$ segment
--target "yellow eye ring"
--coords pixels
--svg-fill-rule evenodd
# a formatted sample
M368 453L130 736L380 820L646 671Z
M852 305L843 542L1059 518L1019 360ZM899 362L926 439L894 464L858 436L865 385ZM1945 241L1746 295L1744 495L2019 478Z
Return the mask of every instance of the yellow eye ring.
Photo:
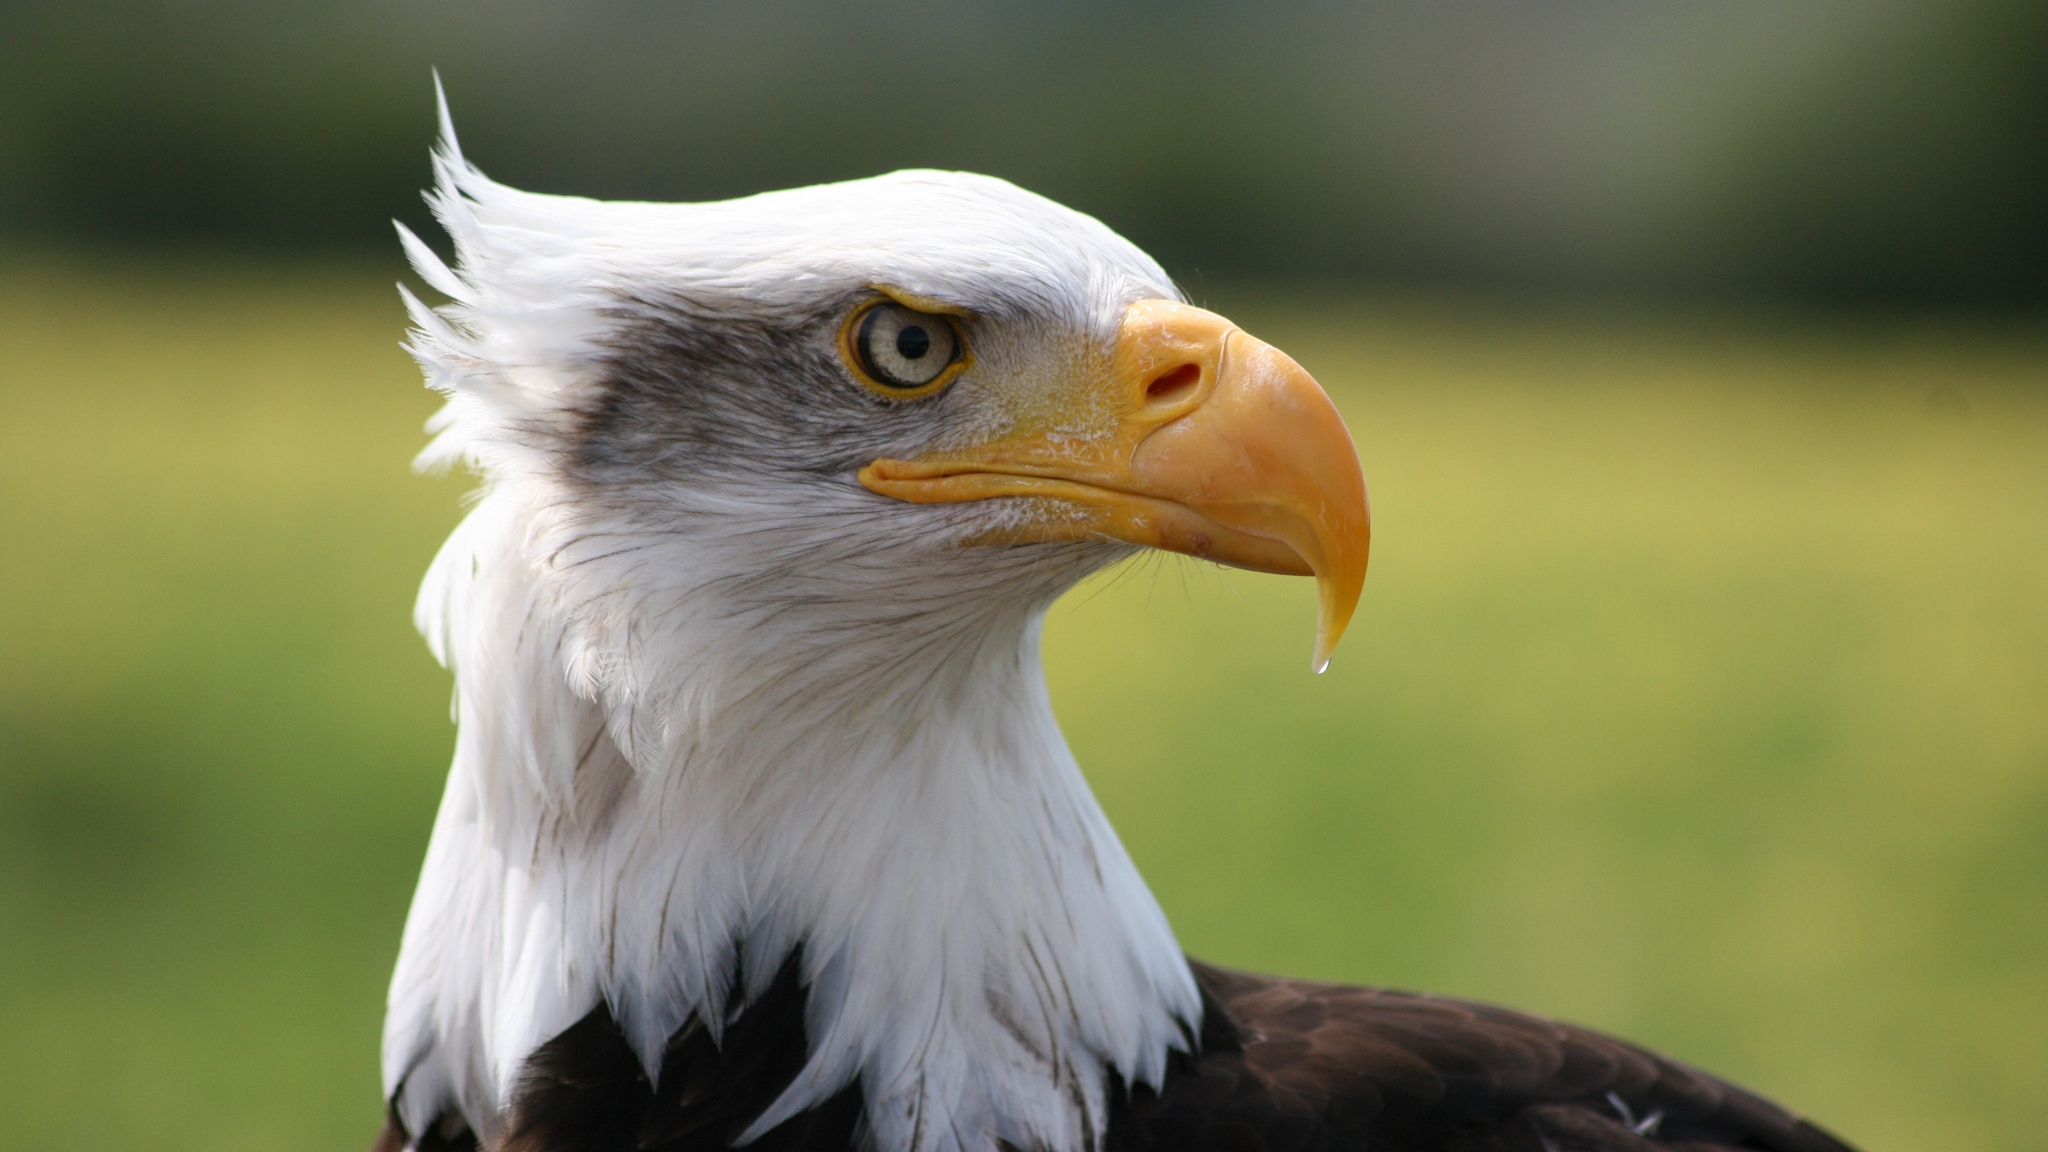
M958 321L959 309L885 286L875 287L880 296L852 310L840 328L839 344L842 358L853 375L875 393L891 400L911 400L931 395L946 387L972 364L972 355Z

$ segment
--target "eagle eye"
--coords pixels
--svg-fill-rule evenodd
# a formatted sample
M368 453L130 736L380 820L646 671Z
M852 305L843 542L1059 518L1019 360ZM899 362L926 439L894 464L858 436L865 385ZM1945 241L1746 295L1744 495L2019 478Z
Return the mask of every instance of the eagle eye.
M899 399L929 394L949 383L965 360L966 345L954 318L943 314L919 311L891 299L880 300L853 315L847 331L848 353L857 373L880 393Z

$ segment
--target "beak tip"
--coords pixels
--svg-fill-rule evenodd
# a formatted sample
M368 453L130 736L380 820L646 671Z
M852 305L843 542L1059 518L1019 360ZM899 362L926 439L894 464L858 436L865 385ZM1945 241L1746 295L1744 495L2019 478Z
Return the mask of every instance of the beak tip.
M1316 638L1311 660L1311 672L1318 675L1326 673L1339 637L1330 634L1327 629L1319 628Z
M1355 610L1363 580L1362 569L1354 580L1330 579L1318 574L1318 617L1311 666L1316 675L1326 671L1336 648L1347 630Z

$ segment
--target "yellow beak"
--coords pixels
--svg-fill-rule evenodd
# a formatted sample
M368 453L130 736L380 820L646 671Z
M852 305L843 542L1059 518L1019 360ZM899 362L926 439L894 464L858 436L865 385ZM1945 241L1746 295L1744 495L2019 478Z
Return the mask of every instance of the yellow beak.
M1044 513L984 544L1109 538L1261 571L1317 577L1320 608L1313 667L1321 672L1353 613L1366 571L1370 533L1366 486L1354 446L1337 410L1316 382L1293 360L1211 312L1168 301L1148 300L1130 305L1122 319L1106 382L1074 392L1067 418L1033 422L1032 430L974 448L937 453L909 461L878 459L859 472L860 483L876 493L923 504L1009 496L1047 499Z

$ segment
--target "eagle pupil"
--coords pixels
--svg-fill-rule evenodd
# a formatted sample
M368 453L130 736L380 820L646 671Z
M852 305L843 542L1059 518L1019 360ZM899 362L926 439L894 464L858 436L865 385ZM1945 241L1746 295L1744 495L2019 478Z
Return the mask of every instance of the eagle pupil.
M908 360L917 360L929 351L931 344L931 337L924 328L917 326L907 326L899 332L896 341L896 349L901 356Z

